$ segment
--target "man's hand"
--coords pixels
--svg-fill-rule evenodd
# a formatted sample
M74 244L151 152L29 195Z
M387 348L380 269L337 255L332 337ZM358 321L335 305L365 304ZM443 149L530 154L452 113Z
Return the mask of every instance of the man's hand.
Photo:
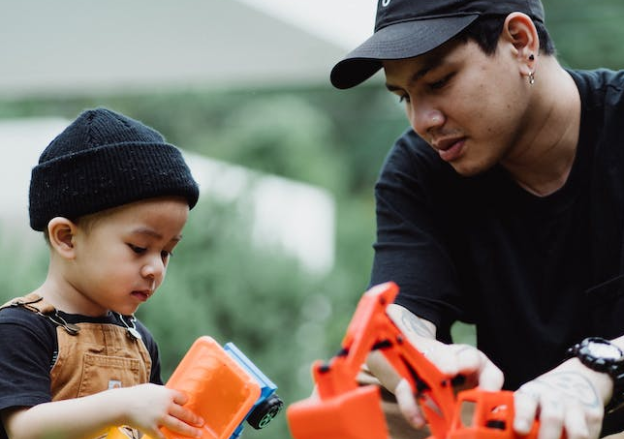
M444 374L450 376L462 375L465 379L461 389L471 388L477 386L486 390L496 391L501 389L503 382L503 374L484 354L472 346L464 345L446 345L435 341L435 345L431 344L426 356ZM422 428L426 422L416 400L408 382L403 378L395 387L394 392L401 411L411 425L417 428Z
M565 431L567 439L593 439L598 438L601 430L605 403L610 398L612 389L612 381L608 375L586 368L578 359L574 358L563 363L553 370L523 385L514 395L515 404L515 411L514 430L520 434L527 434L535 419L539 418L540 424L538 439L559 439Z
M443 373L450 376L462 375L465 379L464 388L468 388L478 386L484 389L494 391L502 389L503 379L503 373L482 352L471 346L465 345L447 345L435 340L435 326L430 322L419 318L401 306L393 304L388 306L388 314L412 344L421 352ZM408 382L399 376L381 354L370 355L367 363L370 371L384 386L395 394L400 409L403 415L414 428L422 428L425 424L425 420Z

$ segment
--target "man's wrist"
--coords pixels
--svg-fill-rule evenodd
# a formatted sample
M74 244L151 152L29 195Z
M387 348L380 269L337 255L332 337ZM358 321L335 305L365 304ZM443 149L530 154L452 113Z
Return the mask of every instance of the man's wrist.
M599 393L602 394L606 413L617 409L624 403L624 352L615 344L607 340L596 337L590 337L571 347L568 351L568 355L575 357L582 365L594 372L595 381L598 386Z
M612 397L613 381L609 375L605 373L593 370L582 363L579 358L574 357L570 358L561 365L562 369L576 374L579 376L583 377L583 381L587 383L593 390L595 397L599 399L601 405L606 406Z

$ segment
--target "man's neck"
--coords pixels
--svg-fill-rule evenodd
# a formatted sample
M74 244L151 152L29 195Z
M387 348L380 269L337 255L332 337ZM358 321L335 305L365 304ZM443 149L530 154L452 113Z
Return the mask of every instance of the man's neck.
M546 196L555 192L566 183L575 159L579 136L581 105L577 87L570 75L560 67L555 58L545 57L541 70L545 74L536 79L535 89L531 91L536 95L529 109L530 115L527 119L527 130L512 152L502 160L502 164L522 188L536 196Z

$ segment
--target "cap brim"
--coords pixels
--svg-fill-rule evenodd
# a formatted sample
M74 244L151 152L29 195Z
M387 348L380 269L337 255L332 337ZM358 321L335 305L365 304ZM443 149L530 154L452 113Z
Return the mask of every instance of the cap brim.
M337 88L342 89L350 88L363 82L381 69L383 60L391 60L411 58L421 55L430 51L450 40L476 19L478 14L462 16L438 18L403 22L394 24L381 29L373 34L369 39L352 51L342 60L333 67L330 76L331 83Z

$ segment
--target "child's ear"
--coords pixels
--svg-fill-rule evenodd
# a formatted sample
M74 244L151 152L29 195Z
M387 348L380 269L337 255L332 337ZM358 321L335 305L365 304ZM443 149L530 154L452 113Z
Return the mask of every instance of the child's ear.
M64 217L56 217L48 222L48 231L49 241L52 248L63 257L70 259L74 258L75 254L75 250L74 246L75 242L75 235L77 227L75 223Z

